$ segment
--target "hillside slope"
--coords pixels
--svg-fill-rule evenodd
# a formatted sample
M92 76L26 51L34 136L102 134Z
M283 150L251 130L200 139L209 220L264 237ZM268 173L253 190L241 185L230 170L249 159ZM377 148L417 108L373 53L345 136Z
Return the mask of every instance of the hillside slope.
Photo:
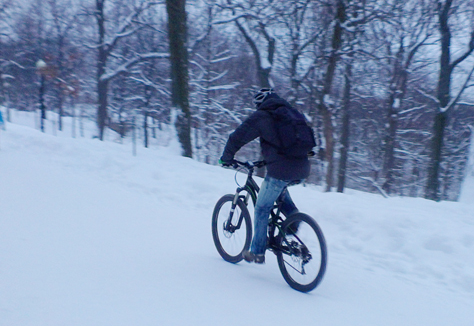
M287 286L279 272L275 257L267 252L267 263L262 266L241 263L234 265L224 262L215 250L210 230L212 208L221 195L235 191L234 171L207 165L178 156L175 150L163 147L140 151L135 158L128 147L111 142L41 133L29 127L10 124L0 135L0 325L10 326L71 325L83 326L98 325L289 325L373 326L388 325L472 325L474 321L474 205L470 203L435 202L411 198L389 198L353 191L344 194L323 192L317 187L294 186L290 191L299 209L314 216L325 233L329 250L328 271L321 285L309 294L298 293ZM245 176L239 173L236 180L244 180Z

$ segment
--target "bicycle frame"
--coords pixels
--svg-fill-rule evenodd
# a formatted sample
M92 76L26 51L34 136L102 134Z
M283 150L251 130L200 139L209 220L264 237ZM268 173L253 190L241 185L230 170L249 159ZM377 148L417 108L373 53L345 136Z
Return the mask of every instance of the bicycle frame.
M243 187L238 187L236 190L229 215L229 217L224 227L225 230L233 233L236 230L240 228L243 220L243 215L240 216L237 225L232 225L232 220L237 202L240 199L242 199L245 205L248 206L249 198L251 198L254 206L255 206L257 198L258 193L260 189L256 182L252 177L254 170L254 165L248 167L249 171L248 171L246 183ZM239 195L244 191L248 192L245 196Z
M247 179L245 185L242 187L237 187L236 192L233 204L235 205L238 199L242 198L246 206L247 206L249 201L249 197L251 198L254 206L255 206L257 199L258 193L260 189L259 187L253 178L252 178L254 170L253 168L250 168L247 175ZM241 196L240 193L244 191L248 192L245 196Z
M232 232L240 228L243 220L242 216L239 217L238 225L233 226L231 222L235 209L238 200L241 199L247 207L250 198L255 208L258 194L260 190L259 186L257 184L253 178L253 176L255 165L249 162L246 163L238 162L239 164L247 167L248 169L247 177L245 185L242 187L238 187L235 194L228 220L226 224L225 229ZM272 210L271 215L269 219L269 239L273 240L275 235L275 231L277 228L279 232L282 232L280 222L284 222L280 215L280 204L281 203L277 202L274 207L276 211ZM240 194L244 191L248 193L244 196ZM275 246L271 246L275 249L282 249Z
M298 212L288 217L285 210L281 211L283 201L281 195L275 202L267 220L267 249L277 256L279 268L286 282L294 289L303 292L308 292L314 289L321 281L326 268L327 258L327 248L324 237L320 228L314 219L306 214ZM227 262L238 263L243 259L243 252L251 247L252 233L252 216L249 211L250 200L256 208L261 189L253 177L256 168L266 165L264 161L250 162L233 162L232 167L237 170L239 166L247 169L247 177L244 184L237 182L236 194L227 194L221 197L215 206L212 219L212 231L214 242L219 253ZM290 183L287 187L294 184Z

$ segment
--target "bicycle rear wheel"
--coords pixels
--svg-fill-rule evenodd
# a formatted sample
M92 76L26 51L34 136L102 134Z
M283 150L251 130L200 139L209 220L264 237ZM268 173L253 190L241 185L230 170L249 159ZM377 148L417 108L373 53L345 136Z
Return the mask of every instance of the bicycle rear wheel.
M224 196L217 202L212 215L212 233L214 242L217 250L224 260L233 263L238 263L243 259L242 254L244 250L249 248L252 237L252 226L249 212L243 201L239 199L233 212L231 212L234 195L229 194Z
M307 215L302 213L297 213L290 216L282 225L282 232L277 237L277 242L280 248L276 253L280 270L286 282L294 289L303 292L309 292L318 286L322 280L325 273L327 261L327 248L324 236L319 226L314 219Z

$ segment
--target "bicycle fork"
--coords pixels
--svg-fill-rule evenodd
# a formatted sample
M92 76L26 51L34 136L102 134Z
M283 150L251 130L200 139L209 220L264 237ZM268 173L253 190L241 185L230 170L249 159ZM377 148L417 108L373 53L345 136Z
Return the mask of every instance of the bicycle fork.
M240 196L240 193L237 191L234 197L229 214L229 216L224 226L224 230L233 233L240 228L243 220L243 216L241 211L237 225L233 225L232 222L237 204L239 199L243 197L245 205L247 205L249 195L248 192L246 197Z

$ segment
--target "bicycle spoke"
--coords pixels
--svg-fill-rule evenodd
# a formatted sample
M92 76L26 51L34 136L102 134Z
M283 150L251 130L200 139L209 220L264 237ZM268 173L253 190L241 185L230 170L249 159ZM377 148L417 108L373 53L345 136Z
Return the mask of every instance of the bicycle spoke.
M231 214L232 207L233 195L226 195L219 200L213 213L212 230L214 242L218 251L225 260L234 263L238 262L242 259L241 254L243 250L249 247L251 236L251 222L249 214L246 207L242 201L239 201Z
M288 284L292 287L300 291L305 292L310 291L319 284L324 274L326 265L326 247L324 238L320 230L315 221L305 214L299 213L297 217L293 216L284 226L284 233L287 234L281 236L280 241L280 250L277 255L281 272Z
M292 265L286 260L284 260L285 264L287 265L297 272L302 275L305 275L304 268L305 267L302 267L302 271L299 270Z

